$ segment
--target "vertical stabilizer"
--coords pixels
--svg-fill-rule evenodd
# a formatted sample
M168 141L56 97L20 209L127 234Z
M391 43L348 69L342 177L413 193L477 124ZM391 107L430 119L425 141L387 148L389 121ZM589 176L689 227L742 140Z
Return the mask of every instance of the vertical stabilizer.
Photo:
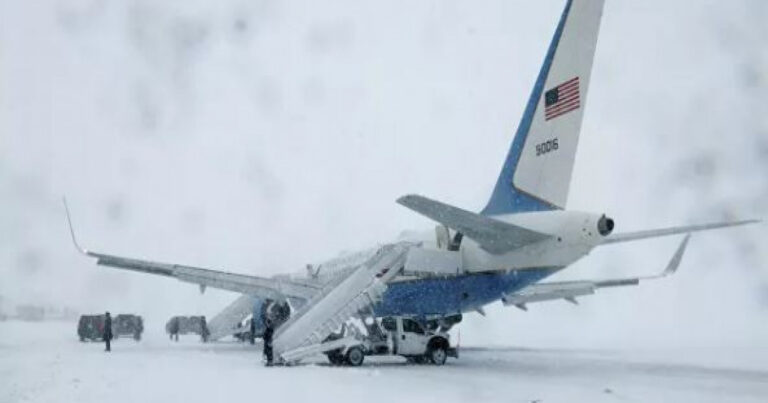
M493 215L523 212L562 209L566 203L585 105L604 0L568 0L547 53L505 162L489 202L481 213L488 215Z

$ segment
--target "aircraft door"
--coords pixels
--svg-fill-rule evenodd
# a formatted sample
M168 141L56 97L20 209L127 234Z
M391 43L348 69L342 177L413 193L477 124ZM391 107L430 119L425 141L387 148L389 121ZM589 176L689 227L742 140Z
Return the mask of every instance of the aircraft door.
M426 350L426 341L425 332L421 325L416 320L405 318L398 321L399 332L398 349L397 353L401 355L422 355Z

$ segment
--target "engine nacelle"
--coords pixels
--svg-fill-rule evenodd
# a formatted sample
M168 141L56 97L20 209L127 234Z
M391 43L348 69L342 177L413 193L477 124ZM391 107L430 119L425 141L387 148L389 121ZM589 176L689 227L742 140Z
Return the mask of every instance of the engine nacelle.
M613 220L605 215L576 211L552 210L494 216L494 219L549 236L544 239L500 252L491 252L483 249L481 245L471 239L463 242L461 250L461 266L464 271L487 271L550 267L566 267L587 254L595 247L603 242L603 238L612 232L615 224Z
M599 219L597 223L597 229L599 234L603 236L610 235L614 228L614 220L610 218L603 214Z

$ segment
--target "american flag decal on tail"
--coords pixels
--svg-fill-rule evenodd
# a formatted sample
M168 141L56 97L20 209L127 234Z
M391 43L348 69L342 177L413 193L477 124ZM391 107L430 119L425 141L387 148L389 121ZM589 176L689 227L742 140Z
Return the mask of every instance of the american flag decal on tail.
M553 88L546 91L544 95L545 109L545 120L550 120L574 110L580 108L579 79L577 76Z

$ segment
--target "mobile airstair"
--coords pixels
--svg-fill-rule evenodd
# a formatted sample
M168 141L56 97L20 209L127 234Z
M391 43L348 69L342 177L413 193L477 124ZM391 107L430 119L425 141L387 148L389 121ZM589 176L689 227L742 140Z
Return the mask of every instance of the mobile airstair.
M246 294L239 297L214 317L207 323L208 329L210 333L209 340L218 340L224 337L229 336L248 329L238 328L238 326L246 317L252 313L254 305L254 298Z
M402 270L409 247L407 243L398 243L384 246L375 254L346 277L328 285L325 289L312 298L275 332L273 344L274 353L278 360L287 363L295 362L312 355L338 349L343 349L352 345L359 344L362 336L355 330L349 331L343 338L325 342L328 337L359 312L368 310L381 299L387 288L386 283Z

